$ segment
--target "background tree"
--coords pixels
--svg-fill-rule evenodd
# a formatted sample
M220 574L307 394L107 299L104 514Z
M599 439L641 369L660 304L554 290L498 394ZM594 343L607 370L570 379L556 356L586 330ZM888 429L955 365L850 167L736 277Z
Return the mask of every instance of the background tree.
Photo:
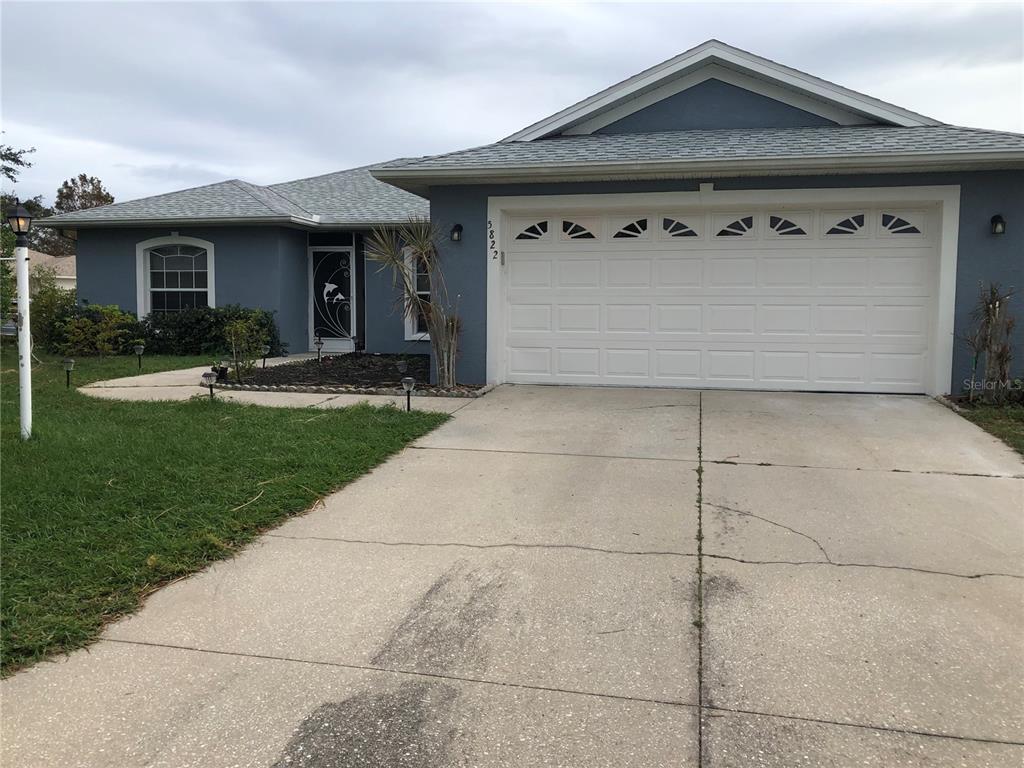
M4 217L0 227L0 251L4 260L0 262L0 317L5 319L9 316L16 289L15 277L11 262L15 245L15 235L6 222L6 212L14 199L4 191L0 196L0 214ZM33 164L25 156L34 152L36 148L17 149L5 144L0 144L0 175L11 185L17 182L20 172ZM27 206L30 213L35 213Z
M76 177L64 181L57 191L54 207L55 214L63 214L110 204L114 202L114 197L104 187L99 178L81 173Z

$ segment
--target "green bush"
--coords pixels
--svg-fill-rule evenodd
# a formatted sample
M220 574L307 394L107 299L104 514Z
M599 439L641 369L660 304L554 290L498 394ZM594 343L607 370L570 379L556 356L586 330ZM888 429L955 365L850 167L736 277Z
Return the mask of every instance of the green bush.
M73 356L96 355L104 356L130 353L133 345L139 340L142 329L141 325L134 315L121 311L117 306L92 305L84 307L75 307L73 313L64 323L57 338L52 343L58 353Z
M33 343L46 351L58 352L64 341L65 327L78 310L75 292L57 286L55 270L37 266L32 269L30 276L30 292L31 296L30 321Z
M251 374L255 367L256 361L262 354L262 349L266 341L266 335L252 317L235 319L226 325L225 332L228 341L234 376L238 382L243 382Z
M167 314L152 313L143 320L142 335L148 352L159 354L184 355L220 355L230 352L231 346L227 331L229 325L237 321L244 321L251 324L255 334L270 347L270 355L279 356L284 350L273 313L265 310L244 308L239 305L229 305L215 308L200 307Z

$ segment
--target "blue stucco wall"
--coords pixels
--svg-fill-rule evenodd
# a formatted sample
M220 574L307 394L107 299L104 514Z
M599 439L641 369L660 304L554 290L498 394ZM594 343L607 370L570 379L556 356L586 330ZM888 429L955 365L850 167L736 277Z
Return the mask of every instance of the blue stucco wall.
M366 351L371 352L402 354L430 354L430 345L429 341L406 341L404 317L399 300L402 291L394 286L391 273L376 262L364 259L366 320L365 335Z
M833 121L762 95L715 79L709 79L631 114L596 131L601 134L633 133L678 130L739 128L780 128L836 125Z
M308 349L306 232L278 227L254 227L146 228L81 229L77 240L78 299L95 304L114 304L132 313L137 312L135 243L152 238L170 236L172 232L213 242L215 247L215 304L220 305L233 304L269 310L275 313L282 339L293 353Z
M1024 290L1024 171L994 171L984 172L844 176L756 177L713 180L718 190L940 185L961 185L961 213L956 290L955 332L958 336L966 332L980 281L995 281ZM458 365L458 378L465 383L484 383L486 374L486 245L487 197L492 196L695 191L700 181L669 181L439 187L430 189L431 217L444 233L457 221L464 226L462 243L443 242L441 252L450 293L458 298L463 327ZM1019 319L1013 342L1018 355L1012 367L1017 376L1024 374L1024 296L1018 294L1011 309ZM957 391L961 382L970 375L969 353L961 343L955 345L952 386ZM999 212L1007 219L1007 233L998 237L990 234L990 217Z

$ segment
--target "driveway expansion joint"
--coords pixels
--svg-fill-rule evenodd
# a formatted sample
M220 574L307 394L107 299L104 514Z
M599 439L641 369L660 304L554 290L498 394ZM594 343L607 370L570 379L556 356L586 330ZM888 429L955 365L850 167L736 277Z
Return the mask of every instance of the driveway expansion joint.
M520 455L558 456L576 458L589 458L615 460L627 460L646 461L669 462L691 464L698 463L694 460L668 457L636 456L576 453L571 452L515 450L422 445L413 444L408 447L417 450L475 452Z
M213 655L329 667L358 671L424 678L471 684L528 690L655 705L696 709L697 705L677 700L653 698L582 690L470 677L436 672L428 672L372 665L254 653L203 648L169 643L113 638L100 638L98 642L166 649Z
M840 568L853 568L894 570L903 571L928 575L941 576L971 580L997 577L1024 580L1024 575L998 572L987 572L975 574L966 574L907 566L852 562L808 560L804 561L784 560L750 560L722 554L704 552L703 557L729 561L747 565L763 566L778 565L801 566L816 566Z
M537 543L505 542L486 544L480 544L457 542L423 542L374 540L319 536L296 536L269 532L266 537L300 541L305 540L326 541L349 544L395 547L444 548L464 548L484 550L496 549L563 550L571 550L616 555L639 556L655 556L689 558L697 557L696 553L688 553L669 550L624 550L580 545Z
M872 472L904 474L937 475L959 477L987 478L992 479L1024 479L1024 474L999 474L964 472L960 472L948 470L912 470L896 468L849 467L817 465L804 465L772 462L742 461L728 459L705 459L706 463L719 465L732 466L801 469L858 472Z

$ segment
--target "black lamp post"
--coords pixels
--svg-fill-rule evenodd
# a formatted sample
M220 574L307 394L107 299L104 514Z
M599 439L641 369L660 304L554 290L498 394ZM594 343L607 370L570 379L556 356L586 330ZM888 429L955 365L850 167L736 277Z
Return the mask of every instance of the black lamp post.
M142 365L142 356L145 350L145 345L141 343L134 345L133 350L137 357L138 363L138 370L141 371Z
M75 363L74 359L66 358L62 361L64 370L66 374L66 388L70 389L71 376Z
M324 343L321 337L318 335L314 342L314 346L316 350L317 354L317 359L319 365L321 362L321 354Z
M402 377L401 382L402 386L406 394L407 406L406 411L411 412L411 394L415 386L415 379L412 377Z
M211 401L214 399L214 384L217 380L218 374L212 371L206 371L201 376L201 385L209 388L209 394Z
M7 222L16 237L14 255L16 276L18 311L16 317L18 334L20 435L26 440L31 436L32 418L31 353L28 234L32 223L32 217L28 210L15 199L6 214Z
M262 366L265 370L266 366L266 359L269 354L271 350L269 345L264 344L261 348L262 362Z

